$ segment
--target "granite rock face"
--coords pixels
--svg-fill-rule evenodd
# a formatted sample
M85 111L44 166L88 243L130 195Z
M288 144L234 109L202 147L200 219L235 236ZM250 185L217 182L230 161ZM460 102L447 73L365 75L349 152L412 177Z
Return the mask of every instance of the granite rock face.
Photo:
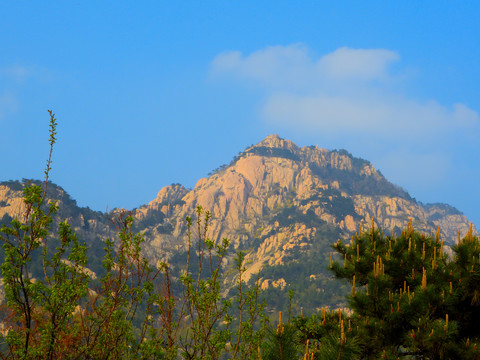
M194 189L188 190L179 185L168 186L160 190L156 200L134 212L138 220L160 215L162 222L144 228L153 255L163 257L174 251L182 251L185 247L185 217L193 215L198 204L213 215L209 234L213 239L230 238L235 249L246 251L249 264L249 273L256 273L264 264L279 265L292 258L288 255L294 247L308 251L316 237L318 221L337 229L340 238L347 239L357 230L361 220L370 225L373 218L376 225L388 232L401 230L411 219L415 228L422 232L431 233L439 227L446 242L452 244L456 242L458 231L463 235L467 232L469 225L468 219L454 208L443 204L424 205L413 200L406 191L390 183L368 161L356 158L344 150L330 151L313 146L300 148L291 141L272 135L239 154L232 162L209 177L198 180ZM325 242L333 243L336 239L324 238Z
M362 219L366 227L370 225L372 220L387 233L401 229L411 220L416 229L427 233L434 232L439 226L446 243L454 245L459 230L462 236L467 232L469 225L468 219L459 211L452 207L442 204L425 205L417 202L404 190L390 183L368 161L356 158L344 150L330 151L313 146L301 148L289 141L272 134L256 145L250 147L241 153L227 166L223 166L209 177L200 179L194 188L189 190L178 183L162 188L151 202L133 211L135 222L135 230L145 233L145 250L153 262L172 258L174 254L184 252L187 243L185 217L194 215L199 204L213 216L208 236L216 240L229 237L235 249L244 251L249 263L247 277L259 271L263 265L278 265L295 259L294 254L308 251L318 240L330 244L338 239L319 236L318 225L327 226L340 238L349 239L357 230ZM52 184L49 196L59 201L61 212L60 217L68 220L79 236L91 244L100 238L115 237L115 230L106 215L86 208L79 208L63 189ZM0 218L5 220L22 213L22 184L18 182L2 182L0 186ZM284 286L283 282L277 283L266 281L262 286Z

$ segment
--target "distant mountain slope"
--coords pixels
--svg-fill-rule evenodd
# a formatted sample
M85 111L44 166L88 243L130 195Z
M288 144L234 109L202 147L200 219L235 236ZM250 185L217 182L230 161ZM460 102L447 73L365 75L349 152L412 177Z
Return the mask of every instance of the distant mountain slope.
M86 242L90 248L89 250L90 268L96 272L101 271L101 262L103 255L103 250L104 246L101 240L108 238L114 238L116 235L115 227L106 214L86 208L78 207L75 200L70 197L66 191L59 186L49 182L47 189L47 201L52 200L56 200L59 207L57 214L51 227L54 235L60 221L67 220L77 235L81 242ZM19 217L23 214L23 188L26 183L30 182L43 185L40 181L23 179L22 181L8 181L0 182L0 226L10 224L12 218ZM33 259L38 261L38 263L34 262L33 270L41 267L40 259ZM0 251L3 260L3 250Z
M230 238L234 249L246 252L249 264L247 276L259 273L262 286L272 298L278 297L277 305L281 303L281 290L290 287L296 288L302 302L314 308L323 303L337 303L343 300L343 291L331 281L331 275L325 269L328 263L331 244L339 238L348 240L357 229L361 220L370 225L372 217L377 225L389 233L393 230L399 231L412 219L414 227L420 231L430 233L440 227L444 238L449 245L455 242L459 230L464 235L468 229L468 220L458 209L442 204L422 204L413 200L407 192L391 183L366 160L355 158L345 150L331 151L312 146L300 148L291 141L273 135L239 153L228 166L222 166L207 178L200 179L191 191L178 184L163 187L152 202L132 211L136 219L135 229L145 233L147 254L154 260L169 259L173 266L181 267L182 254L186 249L185 217L193 215L198 204L212 213L211 235L213 239ZM98 248L98 239L112 236L114 230L104 214L78 207L60 187L51 185L49 195L60 201L60 217L69 219L79 236ZM21 182L2 182L0 186L0 219L4 222L19 212L21 207Z
M112 234L113 226L106 221L106 214L86 208L78 207L77 204L64 189L59 186L49 182L47 189L47 201L53 199L57 201L59 208L57 220L62 219L67 219L76 232L83 237L88 238L99 236L108 236ZM43 186L43 182L36 180L29 180L25 179L21 181L8 181L0 182L0 219L7 219L12 218L21 214L23 209L23 203L22 198L24 185L29 182Z

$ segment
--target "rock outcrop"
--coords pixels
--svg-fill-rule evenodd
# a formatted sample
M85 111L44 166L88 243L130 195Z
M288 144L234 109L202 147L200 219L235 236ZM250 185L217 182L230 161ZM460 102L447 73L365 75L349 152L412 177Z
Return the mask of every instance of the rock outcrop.
M313 146L301 148L289 141L272 134L256 145L250 147L241 153L227 166L223 166L211 176L199 180L191 191L178 184L172 184L161 189L156 198L146 205L134 210L135 229L145 234L147 254L155 261L170 259L176 254L185 251L187 242L185 217L194 215L199 204L212 215L209 236L214 239L230 238L234 249L245 252L248 265L247 278L259 272L264 265L279 266L294 261L301 255L317 250L320 242L326 246L339 238L348 239L358 228L360 221L370 224L372 217L377 225L387 232L400 230L412 219L415 228L426 233L434 232L439 226L447 243L454 244L459 230L463 236L469 228L468 219L459 211L447 205L439 204L424 205L412 199L406 191L390 183L367 161L354 157L345 150L330 151ZM91 244L97 239L111 236L114 230L104 214L78 207L63 189L53 185L49 196L59 201L61 216L69 221L77 233ZM0 218L5 220L22 213L22 184L18 182L0 182ZM283 288L288 285L286 278L264 279L261 286ZM317 274L307 274L315 281L322 278Z
M468 219L457 210L447 205L424 205L415 201L403 190L387 181L368 161L356 158L345 151L330 151L316 147L299 147L291 141L272 135L239 154L229 166L224 166L208 178L199 179L194 189L189 191L179 185L164 187L154 201L134 213L140 220L161 211L164 225L155 224L146 229L151 247L166 249L171 246L177 250L185 249L185 217L194 214L196 207L200 205L212 214L210 234L213 239L230 238L235 249L248 250L247 258L251 263L253 271L260 269L263 264L282 264L291 248L307 249L314 240L318 221L328 224L338 229L340 238L349 238L358 228L360 220L370 223L373 216L377 226L389 231L402 229L411 219L418 230L428 233L440 228L447 243L454 244L459 229L463 235L468 229ZM165 224L169 224L170 232L165 232ZM331 242L337 239L324 239Z

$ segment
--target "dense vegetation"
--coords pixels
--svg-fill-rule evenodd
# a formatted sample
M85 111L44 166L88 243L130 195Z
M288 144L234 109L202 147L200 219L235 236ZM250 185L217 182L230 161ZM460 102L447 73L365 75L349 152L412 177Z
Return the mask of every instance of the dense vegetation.
M319 354L334 352L338 354L343 353L342 358L383 359L413 358L418 359L480 359L480 352L478 348L480 332L477 325L480 318L480 240L470 232L454 246L450 256L440 237L440 232L426 236L415 231L410 224L400 235L384 236L381 230L375 229L372 222L371 229L353 237L350 244L337 243L333 246L341 256L341 261L332 261L331 267L337 277L347 279L351 285L351 293L349 297L349 316L342 312L334 313L324 311L319 315L295 320L304 338L314 340L318 347L314 350Z
M389 182L384 178L376 179L366 175L362 175L358 172L354 171L344 170L333 167L329 164L325 166L319 166L313 163L312 162L309 166L313 173L318 176L327 181L337 180L342 188L350 194L357 194L373 196L376 195L381 195L404 198L410 200L411 198L409 194L402 189Z
M267 310L287 310L289 304L288 291L293 289L295 296L292 301L294 312L298 314L302 307L305 314L312 314L324 306L335 307L345 307L347 303L345 297L349 290L346 280L334 281L332 272L328 269L329 261L329 254L331 250L328 239L335 239L339 237L338 229L333 226L322 221L314 215L315 221L316 234L305 249L294 247L288 250L283 264L273 265L264 265L258 276L263 279L268 279L273 282L284 279L288 286L284 288L271 286L263 292L267 301Z

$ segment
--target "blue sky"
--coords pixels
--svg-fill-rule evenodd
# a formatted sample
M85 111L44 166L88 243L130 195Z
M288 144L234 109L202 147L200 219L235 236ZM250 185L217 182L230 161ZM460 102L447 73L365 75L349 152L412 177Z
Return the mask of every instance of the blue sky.
M133 208L151 201L162 186L177 182L191 188L217 166L228 162L239 152L274 132L301 145L316 145L329 149L344 148L356 156L368 159L391 181L407 189L418 201L450 203L480 225L480 115L480 28L477 23L480 6L477 2L310 1L298 2L219 1L199 2L113 2L99 1L53 2L1 1L0 7L0 113L2 165L0 179L41 178L48 151L48 108L57 113L59 138L54 155L52 180L66 189L79 204L98 210L117 207Z

